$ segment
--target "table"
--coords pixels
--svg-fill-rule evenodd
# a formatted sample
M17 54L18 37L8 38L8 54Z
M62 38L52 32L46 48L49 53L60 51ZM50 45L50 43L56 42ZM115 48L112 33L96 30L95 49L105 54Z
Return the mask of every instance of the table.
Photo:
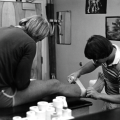
M116 108L116 109L109 110L96 113L90 114L83 116L76 117L74 120L120 120L120 108Z
M0 120L12 120L13 115L14 116L17 116L26 117L26 113L29 109L30 106L38 105L37 104L38 101L37 101L30 103L21 105L19 106L14 107L10 108L0 108ZM93 105L92 104L92 103L83 99L77 98L66 98L68 104L68 108L70 108L71 109L73 114L71 114L75 117L80 117L78 116L89 114L89 106ZM43 100L48 102L52 102L53 98L55 98L55 96L49 96L41 100L42 102Z

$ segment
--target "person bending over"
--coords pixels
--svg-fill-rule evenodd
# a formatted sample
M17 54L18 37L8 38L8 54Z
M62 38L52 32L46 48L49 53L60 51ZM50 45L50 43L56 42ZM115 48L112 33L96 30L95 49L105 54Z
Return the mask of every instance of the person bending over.
M89 73L93 71L100 66L102 67L102 69L103 73L99 73L98 76L97 82L91 87L88 87L87 89L87 93L86 97L90 97L94 99L101 100L105 101L105 105L103 106L103 110L112 109L118 107L119 107L120 101L120 86L119 88L120 82L120 48L116 45L111 43L108 39L103 36L99 35L92 35L88 40L85 47L84 52L86 58L91 59L90 61L83 66L77 71L71 74L70 76L74 76L75 80L85 74ZM105 86L105 88L106 94L102 93L101 92L104 86Z
M38 80L30 81L32 63L36 53L36 44L38 41L42 41L48 35L50 30L50 26L47 20L41 16L37 15L35 15L30 17L21 19L18 26L14 26L4 27L0 28L0 108L5 107L12 107L26 103L39 100L49 95L54 94L63 95L67 97L81 97L81 91L78 85L65 84L56 79L46 80Z

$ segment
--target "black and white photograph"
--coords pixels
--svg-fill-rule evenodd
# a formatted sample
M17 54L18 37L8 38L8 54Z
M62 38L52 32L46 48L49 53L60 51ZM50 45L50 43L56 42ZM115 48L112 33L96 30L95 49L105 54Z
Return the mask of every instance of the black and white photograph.
M0 120L120 120L120 0L0 0Z
M86 9L85 10L86 14L106 14L107 0L86 0Z
M105 24L106 32L106 38L108 38L110 40L116 41L120 41L120 16L109 16L107 17L106 18L106 26Z

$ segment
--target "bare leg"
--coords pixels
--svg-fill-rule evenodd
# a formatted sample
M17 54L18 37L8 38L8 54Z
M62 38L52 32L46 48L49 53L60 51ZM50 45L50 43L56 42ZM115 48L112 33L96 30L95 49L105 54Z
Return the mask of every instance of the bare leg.
M80 97L81 93L81 91L78 85L74 84L68 84L62 83L59 81L55 79L51 79L53 80L44 80L46 81L41 80L37 80L31 81L30 85L24 90L20 91L19 90L15 96L15 104L14 106L30 102L37 100L40 100L42 98L52 94L57 93L59 95L63 95L67 97Z

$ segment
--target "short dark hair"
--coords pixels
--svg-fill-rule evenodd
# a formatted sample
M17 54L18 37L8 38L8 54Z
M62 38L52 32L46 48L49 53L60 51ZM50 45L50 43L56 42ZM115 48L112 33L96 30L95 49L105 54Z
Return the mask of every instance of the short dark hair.
M112 43L106 38L100 35L94 35L90 37L87 42L84 50L85 57L88 57L86 58L96 60L99 59L103 59L107 57L112 53L113 47Z

